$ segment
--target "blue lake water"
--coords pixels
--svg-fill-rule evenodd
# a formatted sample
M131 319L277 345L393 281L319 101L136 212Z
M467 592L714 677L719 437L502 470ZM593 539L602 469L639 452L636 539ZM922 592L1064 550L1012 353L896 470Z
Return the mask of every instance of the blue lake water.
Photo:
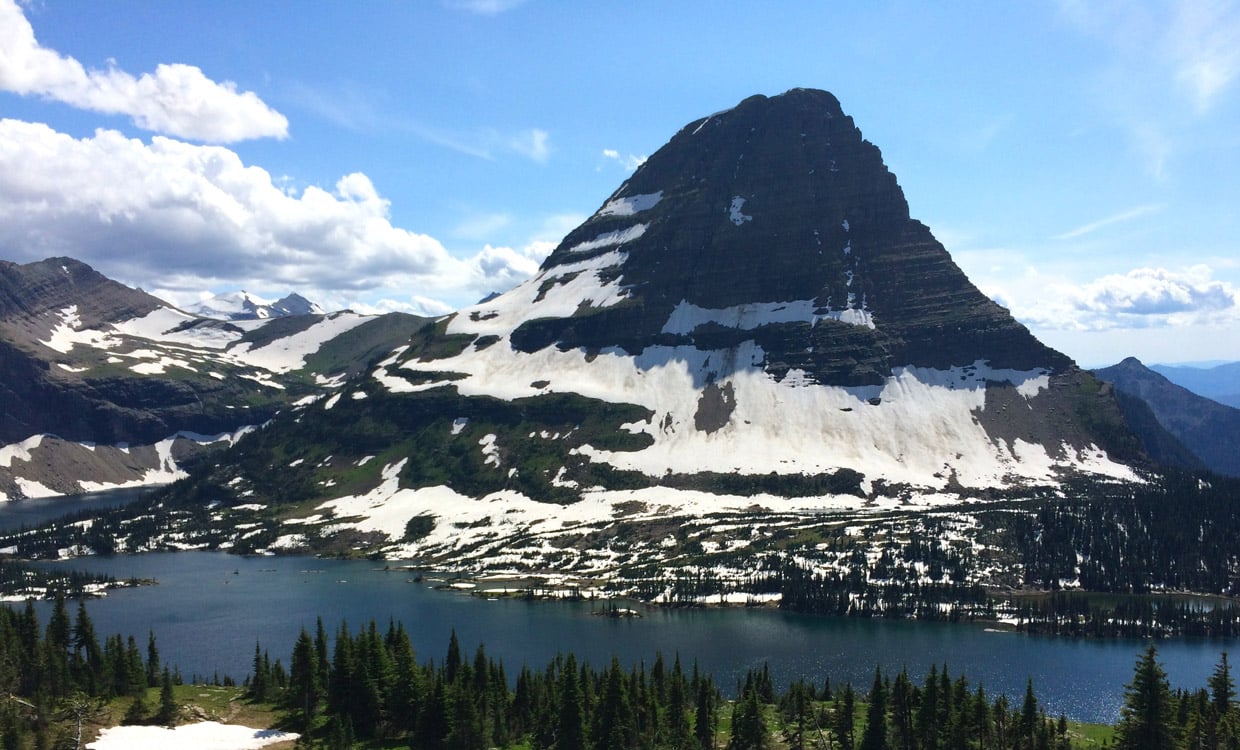
M117 591L88 605L98 633L134 635L144 644L147 630L154 631L164 660L178 665L185 677L227 675L241 679L248 673L256 641L285 663L300 628L312 630L319 615L332 634L343 619L355 630L373 619L385 628L390 617L404 622L421 659L442 659L452 629L470 653L480 642L514 674L522 663L539 668L558 653L571 651L600 666L616 655L625 663L651 662L659 651L669 660L678 653L687 670L695 661L728 691L748 668L769 665L779 686L799 677L868 689L876 665L889 672L906 667L918 682L932 664L946 665L953 676L965 673L973 685L1020 700L1029 677L1051 714L1092 721L1115 721L1135 661L1145 643L1134 640L1088 641L997 632L978 625L835 618L791 614L768 609L642 609L641 619L594 617L594 603L493 600L432 589L430 582L414 583L406 571L385 571L382 563L283 557L242 558L219 553L185 552L81 559L47 565L108 573L118 578L155 578L160 585ZM1236 650L1236 641L1181 639L1159 643L1160 658L1174 687L1203 687L1222 650ZM142 489L0 504L0 528L9 529L44 521L67 512L116 506L141 497ZM45 623L51 604L39 603L39 613Z
M354 632L374 618L384 628L391 617L404 622L421 660L442 658L452 629L470 654L482 642L490 655L502 658L511 676L523 663L540 668L558 652L572 651L598 666L615 655L627 663L652 662L657 651L670 660L677 652L687 668L695 661L728 691L748 668L768 663L779 686L801 675L819 684L829 675L834 686L846 681L867 690L876 664L889 672L905 667L918 682L932 664L946 664L952 675L967 674L971 683L1020 701L1028 677L1051 714L1092 721L1114 721L1143 642L1132 640L1090 641L994 632L979 625L831 618L752 609L644 609L642 619L592 617L593 603L494 600L431 589L430 582L414 583L405 571L384 571L382 563L282 557L241 558L220 553L186 552L84 559L50 564L107 573L119 577L158 578L160 585L119 591L88 605L98 633L135 634L143 644L148 629L155 632L164 661L177 663L185 677L229 674L240 680L248 672L256 641L286 664L299 629L313 630L318 615L332 633L343 618ZM1175 640L1159 644L1160 656L1174 687L1203 687L1222 650L1235 648L1235 641ZM39 606L44 623L50 605Z
M31 526L60 517L85 510L100 510L120 506L134 501L150 491L146 488L132 488L98 492L66 497L37 498L0 502L0 531L17 530L24 526Z

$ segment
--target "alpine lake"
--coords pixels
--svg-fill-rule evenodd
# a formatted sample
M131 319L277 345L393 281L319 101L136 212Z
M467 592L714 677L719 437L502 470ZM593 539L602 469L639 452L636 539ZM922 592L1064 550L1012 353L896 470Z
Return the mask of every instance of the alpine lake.
M866 690L877 667L892 675L904 667L918 684L933 664L1018 704L1030 679L1048 714L1089 722L1115 722L1144 640L1089 640L1027 635L991 625L943 623L798 615L767 607L662 608L629 602L527 600L518 596L495 596L476 589L448 587L446 577L414 574L399 561L332 560L303 557L241 557L219 552L180 552L81 558L39 565L96 572L122 579L155 579L157 585L118 589L86 605L99 635L134 635L141 645L153 631L164 662L177 666L185 679L244 678L250 670L256 644L285 663L302 627L313 633L318 617L332 635L343 620L354 634L374 620L383 632L392 620L403 622L420 660L442 660L453 630L467 656L482 644L489 656L501 658L510 677L524 664L540 669L558 653L572 652L597 666L616 656L625 664L651 666L659 652L669 665L678 656L687 671L695 664L729 691L749 668L769 667L775 684L782 688L795 678ZM1235 640L1176 639L1159 642L1159 657L1173 688L1203 688L1222 651L1236 651ZM87 508L111 507L139 498L142 490L0 504L0 528L16 528ZM610 605L635 610L638 617L604 617ZM35 604L43 624L52 610L50 601Z

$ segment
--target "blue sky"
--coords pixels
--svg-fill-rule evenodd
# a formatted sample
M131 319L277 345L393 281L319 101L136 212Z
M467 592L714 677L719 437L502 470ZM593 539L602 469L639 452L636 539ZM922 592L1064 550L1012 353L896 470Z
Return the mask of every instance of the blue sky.
M296 2L0 0L0 257L22 263L54 255L76 256L110 276L181 303L235 288L274 298L296 290L330 308L443 312L525 279L566 231L597 209L634 167L686 123L758 93L773 95L799 85L832 91L901 181L914 216L928 225L974 282L1050 343L1089 367L1134 355L1149 363L1240 359L1240 85L1240 8L1229 2L949 2L605 3L496 0Z

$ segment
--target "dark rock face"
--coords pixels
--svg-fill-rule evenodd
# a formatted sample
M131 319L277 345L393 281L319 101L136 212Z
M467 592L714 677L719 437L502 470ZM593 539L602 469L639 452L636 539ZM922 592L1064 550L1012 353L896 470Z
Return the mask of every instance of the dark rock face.
M530 352L555 343L562 349L619 346L633 354L652 344L693 344L703 349L729 345L739 338L758 341L768 355L767 371L806 370L820 383L842 385L877 384L898 365L947 367L987 359L997 368L1061 370L1072 367L1069 359L1041 344L1003 309L978 292L924 225L913 220L895 177L884 166L879 150L865 139L829 92L797 89L777 97L752 96L733 109L688 124L642 166L592 218L568 235L543 265L546 271L621 249L624 259L601 277L619 277L629 296L622 303L601 309L584 307L572 318L529 321L512 338L515 348ZM670 315L682 303L714 311L748 305L812 300L818 323L769 323L747 331L707 325L673 335L663 332ZM872 327L832 319L872 321ZM627 200L638 210L615 210Z
M1094 371L1098 377L1114 384L1116 389L1142 402L1157 422L1152 426L1136 412L1129 420L1149 444L1166 440L1157 435L1154 425L1169 433L1212 471L1229 476L1240 476L1240 411L1195 394L1146 367L1139 360L1130 357L1115 365ZM1192 463L1180 458L1172 458L1167 463L1193 468ZM1137 411L1140 407L1128 406L1125 411Z
M0 260L0 319L6 326L76 304L82 323L87 326L106 321L140 317L164 305L157 298L108 279L89 266L74 259L60 257L23 265Z
M181 430L210 434L232 431L244 424L266 420L278 406L277 400L246 396L257 389L251 384L237 379L221 380L189 373L177 379L145 377L120 368L80 374L52 366L49 356L57 354L38 342L46 340L60 310L76 308L80 328L101 328L110 323L141 317L165 305L157 298L109 279L87 265L69 258L55 258L23 265L0 261L0 443L15 443L37 434L51 434L67 440L106 444L119 443L143 444L161 440ZM253 410L234 408L250 401L255 402Z

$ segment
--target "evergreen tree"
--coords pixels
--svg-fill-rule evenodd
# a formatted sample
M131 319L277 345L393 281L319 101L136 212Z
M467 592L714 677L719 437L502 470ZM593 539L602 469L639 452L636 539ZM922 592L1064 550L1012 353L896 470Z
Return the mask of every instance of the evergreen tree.
M889 750L886 719L887 707L887 691L880 670L876 668L874 681L870 693L867 714L867 722L860 746L861 750Z
M694 670L694 680L697 684L694 730L694 736L702 750L710 750L714 749L715 729L714 696L715 692L709 680L698 678L696 664Z
M162 674L159 710L157 716L158 722L166 726L175 726L179 709L175 700L172 677L166 666Z
M893 747L899 750L912 750L915 741L914 728L914 688L906 669L902 669L893 683L890 697L891 709L891 739Z
M317 660L314 645L308 633L302 628L294 647L291 657L287 701L289 707L300 714L303 728L309 729L316 715L323 689L318 676Z
M837 692L836 699L833 708L833 727L837 744L845 750L852 750L854 745L855 707L855 694L850 683L846 684L843 690Z
M270 673L269 664L265 657L260 644L256 642L252 663L252 671L248 694L253 701L264 702L268 700L270 689Z
M451 632L445 665L445 678L448 683L454 682L459 672L462 662L461 652L458 640L454 628Z
M143 724L147 721L150 710L143 695L135 695L131 703L122 719L122 724L129 725L136 725Z
M732 733L729 750L760 750L766 746L768 730L763 714L759 693L761 689L758 685L752 685L735 705L733 710Z
M451 691L452 697L450 701L452 714L451 727L445 741L445 749L450 750L484 750L488 745L482 726L482 721L468 686L458 682L446 688Z
M1208 680L1212 707L1218 717L1225 716L1230 710L1235 694L1235 684L1230 674L1227 652L1222 652L1219 663Z
M633 708L626 679L618 659L614 655L607 675L607 682L597 710L592 742L596 748L608 748L608 750L622 750L635 746L636 731Z
M688 687L681 669L679 657L676 658L670 678L666 687L667 696L666 713L666 736L669 746L675 749L684 748L690 736L690 730L688 718L688 696L686 692Z
M325 688L329 684L330 676L330 665L327 634L321 617L317 617L316 622L316 630L314 642L319 684Z
M71 681L68 654L71 642L71 624L63 595L58 594L55 600L43 644L43 662L44 688L52 699L66 697L70 693Z
M148 630L148 639L146 669L146 680L148 687L156 687L160 685L160 676L161 672L160 657L159 651L156 644L156 640L153 630Z
M781 703L781 708L785 721L785 734L790 747L796 750L802 750L805 746L805 736L808 730L813 711L812 700L812 689L802 680L797 680L791 684Z
M577 663L573 655L569 653L562 671L559 688L560 702L556 725L555 742L555 750L586 750L585 712L582 701L582 691L577 672Z
M941 747L939 718L940 710L940 695L937 665L932 665L921 692L921 700L915 714L915 727L919 745L922 750L936 750Z
M75 681L78 687L89 695L99 695L111 679L104 674L104 661L102 652L93 623L88 614L83 597L79 602L76 618L72 631L73 649L73 669Z
M1036 745L1038 724L1038 706L1032 685L1032 680L1028 679L1025 697L1021 708L1017 725L1017 729L1020 747L1033 749Z
M448 702L444 680L440 674L435 681L427 700L422 704L414 734L415 741L413 747L429 750L439 750L443 747L451 727L450 722Z
M1122 750L1160 750L1176 746L1172 723L1172 697L1165 673L1156 660L1156 649L1151 642L1137 662L1132 682L1126 686L1124 705L1121 710L1121 719L1116 729L1116 747Z

